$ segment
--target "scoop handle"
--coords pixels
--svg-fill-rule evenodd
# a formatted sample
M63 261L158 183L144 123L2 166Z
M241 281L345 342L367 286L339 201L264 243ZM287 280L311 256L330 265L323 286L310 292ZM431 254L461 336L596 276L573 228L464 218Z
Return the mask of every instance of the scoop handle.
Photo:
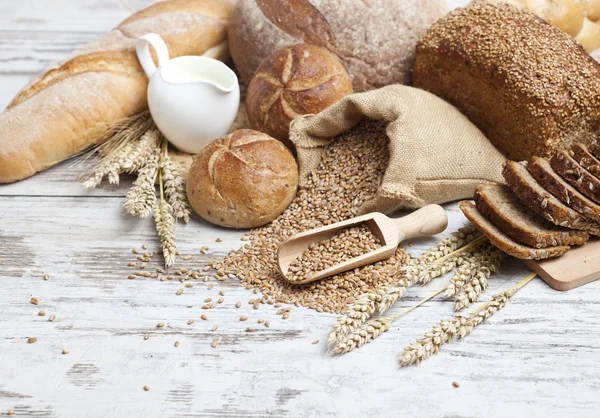
M406 216L397 219L396 224L400 231L404 232L404 239L409 239L417 237L433 235L443 232L446 228L448 224L448 220L446 212L441 206L434 204L430 204Z

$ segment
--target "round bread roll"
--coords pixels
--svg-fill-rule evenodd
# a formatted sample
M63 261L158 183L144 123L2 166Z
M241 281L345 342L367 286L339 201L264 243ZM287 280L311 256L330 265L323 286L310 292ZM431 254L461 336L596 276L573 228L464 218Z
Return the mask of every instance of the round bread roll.
M565 148L575 142L590 143L600 131L600 65L569 35L529 12L504 3L482 2L453 11L434 24L418 44L413 79L415 87L428 90L459 108L508 158L515 160L525 160L532 156L550 156L557 150Z
M244 0L237 3L229 28L229 45L232 57L243 80L248 83L263 60L272 53L280 49L301 43L308 43L326 48L341 60L351 77L355 91L365 91L396 83L408 84L414 58L414 49L418 40L432 23L447 12L446 0L309 0Z
M193 209L204 219L214 224L234 228L251 228L261 226L273 220L286 209L295 196L298 183L298 169L293 155L281 142L255 130L242 129L211 142L195 157L189 172L187 182L187 195Z
M264 132L281 141L292 150L293 145L289 140L289 125L294 118L307 114L316 114L352 92L352 83L344 67L333 55L323 48L307 44L301 44L280 50L269 56L260 66L251 81L247 91L246 108L251 128Z
M553 25L563 30L572 36L589 52L597 48L600 43L600 25L598 25L600 17L600 0L495 0L497 1L512 4L530 11L543 18Z

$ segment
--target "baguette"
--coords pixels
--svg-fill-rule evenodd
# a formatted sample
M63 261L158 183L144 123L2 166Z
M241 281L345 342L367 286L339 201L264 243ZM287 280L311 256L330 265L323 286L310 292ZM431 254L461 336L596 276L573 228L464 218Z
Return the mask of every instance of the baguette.
M168 0L153 5L138 12L124 21L112 31L78 51L74 56L39 75L18 94L0 117L0 183L9 183L29 177L58 163L96 144L102 139L98 134L102 128L147 109L146 91L148 80L137 60L135 45L138 37L153 31L162 36L168 46L171 57L186 55L201 55L210 49L226 42L228 22L236 0ZM218 58L227 58L221 54Z

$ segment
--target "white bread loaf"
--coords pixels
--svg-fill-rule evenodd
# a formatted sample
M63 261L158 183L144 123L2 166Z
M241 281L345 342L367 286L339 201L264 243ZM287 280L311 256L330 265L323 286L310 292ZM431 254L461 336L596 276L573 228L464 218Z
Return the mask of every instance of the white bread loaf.
M0 183L9 183L29 177L74 155L97 143L99 129L121 119L131 116L147 108L146 92L148 81L137 59L135 48L137 38L149 32L158 33L167 43L171 57L186 55L201 55L210 49L225 42L227 38L227 26L236 0L169 0L157 3L134 14L109 33L81 49L71 58L49 69L37 77L14 98L5 112L0 115Z

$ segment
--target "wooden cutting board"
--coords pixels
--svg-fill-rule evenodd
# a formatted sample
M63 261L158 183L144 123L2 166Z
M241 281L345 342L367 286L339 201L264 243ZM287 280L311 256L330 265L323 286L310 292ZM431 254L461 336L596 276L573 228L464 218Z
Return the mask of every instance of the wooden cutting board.
M553 288L560 291L567 291L594 281L600 279L600 238L594 238L586 244L580 247L571 250L561 257L541 261L527 260L523 260L527 266L535 272L546 282Z

